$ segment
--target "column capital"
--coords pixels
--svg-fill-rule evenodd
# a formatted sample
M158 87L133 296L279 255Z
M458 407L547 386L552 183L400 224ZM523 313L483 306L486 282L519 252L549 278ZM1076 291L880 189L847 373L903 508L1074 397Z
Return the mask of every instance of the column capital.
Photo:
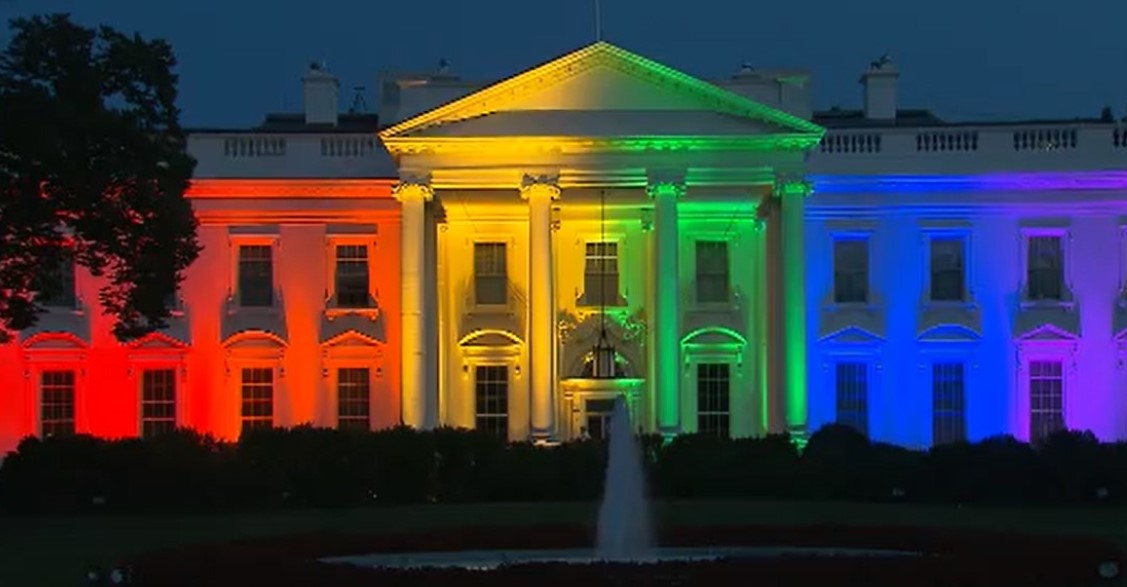
M396 200L401 202L413 199L420 199L423 201L431 201L435 195L427 177L419 177L405 176L392 188L392 195Z
M685 194L686 186L684 173L676 171L652 171L648 173L646 191L647 195L652 198L662 195L672 195L676 198L679 198Z
M530 199L536 196L547 196L552 200L559 199L561 191L558 184L558 177L554 175L544 174L535 175L533 174L524 174L521 180L520 191L523 199Z
M777 175L773 189L774 196L779 197L805 197L813 194L813 184L802 175Z

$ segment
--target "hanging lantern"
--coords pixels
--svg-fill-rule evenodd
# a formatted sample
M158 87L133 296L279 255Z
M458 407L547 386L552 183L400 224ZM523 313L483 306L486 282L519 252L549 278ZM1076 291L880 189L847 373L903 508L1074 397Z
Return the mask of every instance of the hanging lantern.
M605 330L601 330L598 341L592 350L592 378L597 379L614 379L617 375L617 354L615 348L608 342Z

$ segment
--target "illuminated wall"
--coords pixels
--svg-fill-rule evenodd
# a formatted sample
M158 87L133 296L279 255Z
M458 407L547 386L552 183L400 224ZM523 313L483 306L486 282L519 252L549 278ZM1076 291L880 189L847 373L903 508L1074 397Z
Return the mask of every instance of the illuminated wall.
M336 426L335 368L360 365L372 367L371 423L376 429L400 422L399 393L399 210L390 196L390 181L272 180L203 180L195 182L189 193L200 221L199 238L204 249L199 259L189 268L169 330L123 345L111 335L112 321L95 306L98 280L79 270L76 280L80 311L51 310L32 331L21 333L20 340L0 348L0 395L0 448L9 449L23 436L40 432L39 375L43 370L64 369L76 371L75 430L105 437L136 436L140 428L140 373L147 368L174 368L177 376L177 424L229 438L237 438L240 428L240 369L245 366L269 367L275 371L274 422L281 427L307 423ZM359 313L331 308L333 247L337 242L369 246L369 281L376 308ZM260 309L239 308L232 300L237 284L236 247L241 243L268 244L273 248L275 307Z

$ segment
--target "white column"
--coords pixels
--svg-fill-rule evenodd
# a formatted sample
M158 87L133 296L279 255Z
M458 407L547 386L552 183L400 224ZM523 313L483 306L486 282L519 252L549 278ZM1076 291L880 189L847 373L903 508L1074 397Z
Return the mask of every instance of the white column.
M402 359L401 382L401 411L403 424L420 429L427 427L429 376L427 372L428 364L428 329L425 320L432 315L425 308L426 239L425 203L433 198L433 190L425 183L403 181L395 188L394 195L401 204L401 355Z
M655 307L653 315L655 334L651 360L655 362L655 379L651 388L655 395L657 431L668 439L681 432L680 409L681 399L680 395L682 371L680 352L681 323L679 263L678 200L684 193L685 185L679 178L671 180L655 180L651 178L647 190L654 203L654 249L655 257L653 281Z
M780 200L782 213L781 224L782 271L784 392L784 414L787 431L794 436L805 437L806 433L808 388L807 383L808 372L807 353L804 232L804 211L805 199L811 192L811 185L800 179L792 179L777 184L776 191Z
M553 178L525 176L522 182L521 196L528 201L529 213L529 357L530 433L534 439L545 439L555 436L553 380L553 359L555 312L551 241L552 236L551 219L552 202L560 196L560 190Z

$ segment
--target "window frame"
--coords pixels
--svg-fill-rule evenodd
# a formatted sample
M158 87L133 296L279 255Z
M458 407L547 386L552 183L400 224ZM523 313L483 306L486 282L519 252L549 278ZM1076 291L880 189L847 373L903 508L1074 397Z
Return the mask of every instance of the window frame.
M1056 340L1043 339L1031 340L1018 340L1018 358L1015 376L1017 380L1018 400L1015 407L1017 411L1017 421L1020 425L1014 436L1026 442L1031 442L1032 420L1030 375L1032 363L1041 361L1060 362L1062 366L1061 415L1064 428L1068 429L1070 412L1069 407L1071 393L1076 387L1077 361L1076 363L1077 341L1069 337ZM1038 329L1028 336L1036 336L1042 329Z
M830 231L829 268L829 298L831 306L840 307L866 307L874 304L874 277L873 273L874 265L873 261L874 251L874 231L870 229L859 229L836 230ZM837 243L843 241L861 241L865 243L866 281L865 299L860 301L837 301L837 274L836 249Z
M484 235L479 235L469 243L470 253L473 260L471 270L468 297L472 301L471 306L476 309L493 309L508 308L514 299L510 291L513 280L514 256L513 240L510 236L500 237L495 237ZM504 288L504 300L499 303L484 303L479 301L477 293L477 249L478 245L499 245L504 247L504 256L505 272L503 276Z
M325 300L325 311L330 314L355 313L365 313L377 311L378 303L378 292L376 288L375 262L378 249L378 245L375 234L327 233L325 244L326 273ZM342 246L356 246L365 248L367 257L367 286L368 300L366 306L340 305L337 289L337 248Z
M694 280L693 295L692 299L698 307L710 307L727 306L731 304L735 298L732 275L732 260L733 238L716 235L698 234L693 239L692 273ZM723 299L717 300L702 300L701 296L700 247L702 243L715 244L723 244L725 251L726 263L724 275L725 281L725 289Z
M76 375L75 382L74 416L76 433L87 433L88 425L86 417L87 385L86 359L88 350L72 335L40 334L24 342L24 376L27 392L27 404L24 412L27 416L25 427L26 432L42 439L42 414L40 376L43 371L64 370L74 371ZM69 344L69 346L38 347L38 343L57 344Z
M138 429L137 433L139 438L145 438L144 429L145 418L144 409L144 376L147 371L171 371L173 375L173 430L182 427L182 402L185 378L185 369L182 363L167 361L148 361L136 368L135 384L137 393L138 418L137 416Z
M1021 267L1019 296L1022 308L1037 307L1072 307L1075 302L1072 283L1072 251L1071 241L1072 232L1069 226L1061 222L1051 223L1046 222L1042 225L1021 226L1020 231L1020 254L1019 267ZM1031 238L1049 236L1059 238L1060 242L1061 268L1061 299L1057 300L1049 299L1033 299L1029 297L1029 258Z
M239 393L236 397L238 404L239 437L247 430L247 416L244 415L243 410L246 400L243 394L244 390L244 383L243 376L247 370L262 370L271 372L270 391L271 389L270 408L271 406L269 425L265 428L275 428L279 426L278 417L278 403L280 370L274 365L256 362L248 361L238 365L235 378L235 383ZM258 417L254 416L251 421L262 421L253 419Z
M945 440L942 444L954 444L969 441L968 419L969 390L973 365L965 359L955 356L945 357L934 357L928 362L929 400L930 430L929 446L936 446L942 443L937 442L939 433L936 427L939 417L936 409L937 389L936 368L942 365L959 365L962 373L960 407L961 421L960 426L962 433L961 438Z
M616 247L617 292L611 299L606 301L605 306L612 309L628 307L627 289L622 268L623 259L627 257L629 250L625 233L619 232L608 232L604 234L597 231L578 235L577 242L580 249L579 253L582 260L579 278L579 295L576 303L578 307L587 309L598 308L604 304L599 304L597 300L590 300L586 290L587 284L587 245L594 243L614 243Z
M702 416L722 416L725 423L726 435L707 433L722 438L732 438L733 385L738 378L736 364L729 360L699 360L694 362L693 368L694 392L696 406L695 413L694 431L699 434L706 434L701 431ZM723 366L727 372L726 384L727 388L727 410L723 412L711 411L702 411L701 406L701 368Z
M241 227L231 227L228 238L230 258L228 296L229 304L238 311L271 311L279 309L282 304L282 295L279 276L281 244L280 233L276 232L277 227L269 226L247 228ZM242 304L240 286L240 252L242 246L269 246L271 251L271 285L272 303L267 306L247 306Z
M499 420L503 418L505 422L505 433L502 439L507 441L511 437L513 424L512 412L515 373L512 365L508 362L500 360L480 360L469 366L470 372L470 381L472 396L473 430L480 430L479 419L483 418ZM479 370L484 368L491 368L504 369L505 375L505 414L501 416L497 414L484 413L479 410L480 403L478 394Z
M972 243L972 235L969 227L924 227L923 232L923 289L922 296L927 306L937 306L958 307L973 304L974 296L974 289L971 278L973 274L971 249ZM961 299L955 300L938 300L933 298L932 286L934 273L932 263L932 248L936 240L953 240L961 242L962 251L962 290Z

